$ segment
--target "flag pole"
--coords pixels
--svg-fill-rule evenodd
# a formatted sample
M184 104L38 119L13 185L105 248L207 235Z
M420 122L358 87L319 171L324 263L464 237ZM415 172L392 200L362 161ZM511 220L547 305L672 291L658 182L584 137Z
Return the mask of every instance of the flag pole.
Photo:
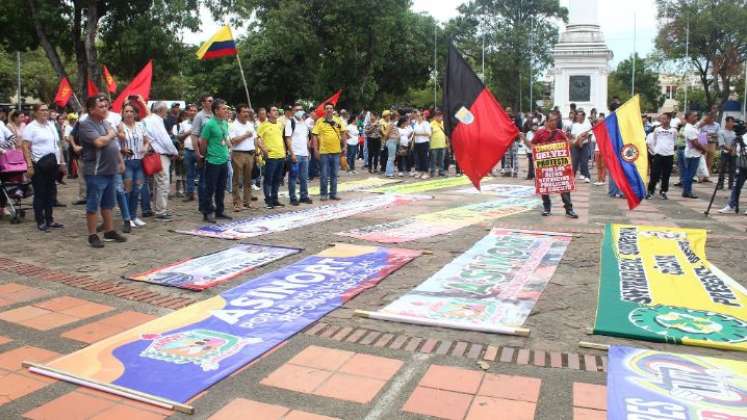
M246 80L244 72L240 58L240 55L237 50L236 56L237 62L239 67L246 96L247 100L248 106L253 109Z

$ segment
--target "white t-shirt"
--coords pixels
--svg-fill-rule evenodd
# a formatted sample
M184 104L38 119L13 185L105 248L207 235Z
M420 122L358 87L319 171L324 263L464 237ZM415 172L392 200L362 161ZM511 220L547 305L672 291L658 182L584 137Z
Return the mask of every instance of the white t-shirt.
M415 122L413 126L415 135L414 136L414 141L416 144L427 143L429 142L432 133L430 123L425 120L421 123Z
M309 156L308 147L308 142L310 130L308 124L309 118L305 121L294 120L295 122L295 129L293 128L293 124L290 119L286 123L284 131L284 137L291 137L291 147L292 151L295 156Z
M670 127L675 128L673 129L678 129L681 124L681 122L679 118L678 117L674 117L670 122Z
M178 129L178 134L189 132L191 133L192 125L192 121L186 119L179 124ZM191 134L184 137L184 148L190 150L195 150L192 142L192 136Z
M700 157L703 155L698 149L696 149L691 146L691 141L698 142L698 137L699 131L693 124L687 123L684 129L684 135L686 143L685 152L685 157L689 158Z
M359 131L357 125L354 121L352 123L348 123L347 126L347 132L349 137L346 141L347 145L351 146L356 145L358 144L359 136Z
M410 139L410 134L413 133L413 129L409 126L406 126L406 127L398 129L400 138L399 144L401 147L405 147L409 145Z
M118 127L121 122L122 122L122 118L120 114L117 113L112 111L108 111L107 115L108 116L104 119L109 122L112 127Z
M571 136L575 138L575 137L584 132L591 130L591 124L585 119L583 123L578 123L576 122L571 125L571 129L570 130ZM589 142L589 137L585 138L585 142Z
M315 122L313 118L309 117L304 121L305 123L305 125L310 129L308 130L312 130L315 124Z
M647 143L653 154L663 156L674 156L674 147L677 134L677 130L673 128L665 129L659 126L654 129L654 131L647 136Z
M708 137L708 142L716 144L718 143L718 133L720 130L720 125L714 121L713 123L700 126L700 131L705 133Z
M6 126L3 121L0 121L0 148L10 148L11 144L11 139L15 136ZM18 140L16 138L16 143Z
M32 120L24 129L22 135L24 141L31 143L32 162L37 162L43 157L51 153L55 155L58 163L62 163L60 147L59 146L59 135L57 129L51 121L41 125L37 120Z
M253 122L249 121L242 123L237 119L229 125L229 136L231 139L248 134L250 134L250 136L237 144L233 144L231 148L232 151L255 151L255 145L256 133Z

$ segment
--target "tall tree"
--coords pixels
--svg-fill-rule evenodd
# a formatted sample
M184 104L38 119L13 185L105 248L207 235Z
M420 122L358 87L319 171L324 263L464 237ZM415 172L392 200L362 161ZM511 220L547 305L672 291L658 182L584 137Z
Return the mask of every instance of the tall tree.
M740 76L742 63L747 59L747 9L743 0L715 0L711 1L691 0L657 0L658 18L663 22L656 40L656 47L667 60L683 60L699 75L707 106L717 105L721 107L728 99L734 80ZM689 37L689 49L686 44Z
M635 67L635 93L639 94L641 98L641 109L644 111L655 112L662 104L662 97L660 85L658 80L659 76L651 62L648 58L643 59L636 54L635 57L636 62ZM608 81L608 93L610 97L618 96L621 100L625 101L631 97L632 86L633 56L620 62L615 70L609 74Z

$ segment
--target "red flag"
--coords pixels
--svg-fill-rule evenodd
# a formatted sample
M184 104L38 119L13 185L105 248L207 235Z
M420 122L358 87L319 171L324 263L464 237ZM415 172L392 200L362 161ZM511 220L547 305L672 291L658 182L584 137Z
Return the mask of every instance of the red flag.
M117 90L117 86L116 82L111 74L108 69L106 65L104 65L103 68L103 74L106 85L107 90L111 93L115 93Z
M146 102L148 101L151 88L152 76L153 69L152 68L152 60L150 60L123 91L119 95L112 104L112 108L115 112L120 113L126 99L130 96L137 95L141 95Z
M470 179L479 191L481 178L490 172L518 136L519 130L500 104L477 76L454 46L450 43L446 72L444 102L444 108L447 130L451 137L456 159L461 169Z
M99 94L99 91L95 84L94 84L92 80L88 79L87 82L87 91L88 97L91 97Z
M54 101L59 107L65 107L69 101L73 94L73 90L67 78L63 77L60 82L58 88Z
M331 104L335 107L341 95L341 90L338 90L335 94L330 97L326 99L321 103L318 106L314 111L317 117L317 118L321 118L324 114L324 108L327 104Z

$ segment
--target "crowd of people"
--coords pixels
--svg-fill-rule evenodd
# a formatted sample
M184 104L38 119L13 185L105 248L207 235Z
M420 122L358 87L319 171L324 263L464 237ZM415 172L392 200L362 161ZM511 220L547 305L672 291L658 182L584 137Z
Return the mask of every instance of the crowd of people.
M141 97L130 97L117 114L106 95L88 97L81 115L50 110L48 104L35 105L31 116L18 111L0 114L0 154L22 151L33 190L33 210L38 230L47 231L64 227L54 219L53 207L65 205L57 201L57 182L78 178L78 205L85 205L89 245L103 248L103 241L127 241L114 227L112 208L119 207L124 234L146 225L145 218L171 219L169 200L195 201L205 223L233 219L224 205L226 192L231 196L231 210L235 213L255 209L260 189L267 210L286 206L279 198L280 186L287 183L289 205L313 204L308 185L315 177L320 179L320 201L341 200L337 187L340 170L356 175L358 162L371 174L422 179L448 176L452 162L460 176L444 126L443 115L439 110L398 109L352 113L327 104L321 112L306 110L300 103L280 109L276 107L254 109L243 103L230 108L226 101L205 94L198 105L158 102L149 107ZM747 170L737 171L746 152L736 140L733 118L726 118L723 128L716 122L713 111L701 117L692 111L677 116L662 113L655 122L644 116L651 170L647 198L667 198L673 166L678 165L683 197L694 198L692 182L709 182L717 153L726 171L731 198L721 212L735 212ZM527 155L527 179L535 178L531 149L533 144L566 139L571 147L574 177L597 186L607 185L610 197L624 197L607 172L591 127L606 116L592 108L589 113L573 104L567 119L563 119L559 111L519 113L506 109L520 133L492 174L518 177L520 155ZM576 218L569 192L561 195L567 216ZM543 216L551 213L550 197L543 196ZM615 97L609 107L612 112L621 103ZM5 195L0 195L0 211L6 206ZM19 174L2 174L4 182ZM592 181L591 167L596 167L596 179Z

